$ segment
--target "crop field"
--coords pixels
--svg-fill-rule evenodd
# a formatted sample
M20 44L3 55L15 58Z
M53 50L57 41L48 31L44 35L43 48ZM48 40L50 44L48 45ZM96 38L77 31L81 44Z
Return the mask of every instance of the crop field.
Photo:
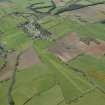
M71 32L76 32L79 34L77 35L84 36L91 36L96 38L105 40L104 32L105 28L105 25L101 24L90 24L92 23L82 24L76 23L68 18L59 18L51 19L51 22L49 18L46 18L48 19L48 23L46 19L43 20L44 22L43 21L42 25L52 32L57 39L58 36L58 38L63 36ZM64 31L59 31L62 30ZM102 33L99 32L101 31ZM100 37L99 35L100 33ZM63 30L64 29L66 30Z
M13 0L0 0L0 105L104 105L105 101L105 29L104 16L105 0L68 0ZM96 50L97 46L98 52L94 53ZM90 17L92 17L92 22L90 18ZM87 20L84 19L85 16ZM80 18L83 16L83 19ZM100 22L103 21L103 23Z
M15 26L18 26L19 22L19 20L17 24L17 20L19 18L15 18L14 16L7 16L3 18L2 18L0 22L1 26L0 24L0 29L1 29L3 33L0 39L1 39L1 40L7 47L7 49L11 49L18 48L22 45L24 44L22 43L27 43L27 40L29 44L29 42L28 38L24 33L23 31L22 33L22 31L18 29L19 28ZM25 20L20 19L20 22ZM12 27L9 27L10 26Z
M104 67L105 69L104 65L105 61L105 57L103 57L99 59L93 58L95 57L85 55L85 56L78 57L76 60L72 61L70 61L69 65L71 65L76 68L77 68L81 71L85 72L91 79L92 77L92 79L96 85L97 85L104 90L104 82L105 84L104 75L105 74ZM87 63L84 63L85 62Z

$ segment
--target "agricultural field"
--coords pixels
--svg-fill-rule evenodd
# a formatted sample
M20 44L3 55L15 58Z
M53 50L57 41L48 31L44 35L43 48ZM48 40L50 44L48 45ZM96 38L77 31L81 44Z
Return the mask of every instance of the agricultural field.
M0 105L104 105L105 101L105 0L0 0Z

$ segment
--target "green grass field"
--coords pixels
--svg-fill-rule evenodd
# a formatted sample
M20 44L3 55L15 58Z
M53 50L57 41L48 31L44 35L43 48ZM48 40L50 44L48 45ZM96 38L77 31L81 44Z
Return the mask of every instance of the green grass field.
M68 62L68 66L59 60L51 53L47 51L47 48L54 45L56 40L67 35L72 32L77 32L78 36L82 37L87 36L88 36L99 39L105 40L105 25L104 25L97 23L90 23L80 24L74 21L67 17L55 16L48 15L43 18L37 21L46 29L49 30L52 34L51 38L47 40L34 40L34 41L30 38L29 38L27 34L17 27L20 24L25 22L27 20L23 17L19 17L8 14L8 13L17 12L15 11L24 12L33 12L25 8L33 3L38 3L39 1L39 0L8 0L8 2L13 2L16 6L13 8L6 8L0 7L0 31L3 31L2 36L0 33L0 42L4 44L5 45L7 50L15 49L17 52L22 51L26 48L31 45L35 48L35 50L41 59L41 64L37 64L32 66L32 67L22 70L18 70L16 73L16 81L12 92L13 98L16 104L17 105L72 105L104 105L105 101L104 100L105 96L102 92L97 89L97 86L103 90L104 90L105 85L105 81L99 80L93 76L89 75L88 76L89 80L93 81L95 85L93 85L83 76L79 73L74 71L70 66L72 66L88 74L89 71L95 70L100 74L105 74L105 57L98 59L94 57L87 55L81 56L76 59L72 61ZM0 105L8 105L8 98L7 96L8 90L11 80L6 81L0 82ZM86 1L82 0L78 3L83 4L89 4L93 2L98 2L98 0L93 0L95 1L90 0ZM51 2L47 0L40 0L40 1L41 2L45 2L44 6L45 5L50 5ZM3 64L5 60L0 57L0 68ZM1 0L0 0L0 2L5 2ZM66 3L69 0L65 0Z
M93 57L86 55L84 56L82 56L73 61L70 61L69 65L73 66L73 67L77 68L82 71L88 74L89 77L93 80L95 84L99 86L99 87L105 91L104 88L105 84L103 83L105 83L104 78L101 77L104 77L105 71L104 67L105 69L105 57L101 58L102 59L97 59Z

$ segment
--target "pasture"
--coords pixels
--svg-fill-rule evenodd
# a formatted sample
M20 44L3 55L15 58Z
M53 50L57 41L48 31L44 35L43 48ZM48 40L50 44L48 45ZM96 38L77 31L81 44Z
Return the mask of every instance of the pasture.
M97 58L91 55L83 54L85 55L80 56L73 60L69 60L65 63L60 60L51 52L48 49L56 46L58 51L58 47L62 49L64 45L60 43L61 44L56 45L56 41L61 40L62 43L69 43L67 34L74 32L78 34L78 37L91 37L105 41L105 25L98 23L88 23L83 22L79 23L73 20L68 16L56 15L58 16L47 15L41 16L41 18L37 21L41 26L53 34L48 40L34 40L27 35L23 30L18 27L22 23L27 22L27 18L23 16L17 16L10 13L17 12L33 12L27 8L29 5L40 2L44 2L43 6L51 5L51 2L47 0L8 0L9 3L13 3L13 8L8 7L12 5L5 4L6 7L4 8L2 3L7 3L5 0L5 2L0 0L2 7L0 5L0 33L0 41L5 47L6 51L10 52L8 56L7 57L7 64L3 72L5 75L3 76L0 70L0 78L4 77L9 75L9 78L1 81L0 84L0 105L8 105L8 98L7 94L12 80L11 76L14 69L14 63L16 63L16 57L19 52L24 52L20 57L19 61L20 65L18 65L18 69L16 71L16 81L13 87L12 94L14 100L17 105L104 105L105 101L104 100L105 96L102 91L105 91L104 86L105 88L105 82L104 78L105 70L105 57ZM86 0L82 0L77 4L89 4L94 2L98 2L98 0L90 0L87 2ZM0 58L0 68L3 64L5 59ZM11 53L12 49L17 54ZM40 11L45 11L49 9L48 7L47 9L42 10ZM66 0L63 2L68 3L68 0ZM85 74L85 77L81 72ZM36 19L36 17L33 18Z

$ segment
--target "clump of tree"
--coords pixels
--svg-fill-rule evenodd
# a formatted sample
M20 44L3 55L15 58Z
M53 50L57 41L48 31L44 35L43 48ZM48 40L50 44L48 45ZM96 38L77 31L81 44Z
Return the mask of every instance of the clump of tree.
M102 20L98 23L105 24L105 18L104 20Z
M97 44L101 44L99 43L101 42L96 39L92 37L83 37L79 39L81 40L81 41L88 45L90 45L91 42L93 42Z
M70 11L83 8L90 6L92 6L100 4L104 4L105 2L105 1L95 2L94 2L90 4L86 5L76 4L82 0L72 0L68 2L63 6L57 6L53 0L51 0L51 5L47 6L43 6L44 3L43 2L39 3L37 3L33 4L28 7L30 9L36 13L44 14L44 15L48 14L55 15L60 15L58 14L62 13L66 11ZM48 11L41 11L45 8L49 8Z
M18 54L16 60L16 62L14 66L13 73L11 78L11 82L8 90L8 95L7 93L8 97L8 104L11 105L16 105L14 99L13 100L13 95L12 94L13 90L16 80L16 74L19 63L20 55L21 57L22 52Z
M2 55L5 51L4 45L0 43L0 55Z

